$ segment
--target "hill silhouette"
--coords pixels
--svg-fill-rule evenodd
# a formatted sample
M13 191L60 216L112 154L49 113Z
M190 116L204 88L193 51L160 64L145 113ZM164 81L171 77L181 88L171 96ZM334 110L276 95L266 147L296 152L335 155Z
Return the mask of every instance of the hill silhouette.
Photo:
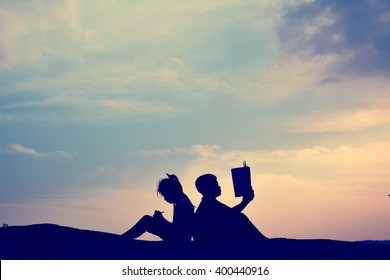
M24 226L12 226L0 228L0 259L26 260L35 259L49 260L56 259L66 260L70 259L75 260L90 259L119 260L123 259L134 260L152 259L159 260L181 259L186 260L196 259L200 260L207 259L249 259L286 260L342 260L346 259L355 260L371 260L390 259L390 246L385 242L352 242L320 239L288 239L280 238L270 239L266 242L252 242L236 244L222 244L210 246L204 245L194 242L178 245L174 245L168 242L160 241L152 241L130 240L115 234L74 228L52 224L36 224Z

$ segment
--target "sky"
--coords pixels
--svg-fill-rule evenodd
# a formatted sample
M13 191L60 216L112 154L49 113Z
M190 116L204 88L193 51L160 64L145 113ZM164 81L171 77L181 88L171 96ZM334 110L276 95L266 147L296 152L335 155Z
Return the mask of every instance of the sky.
M251 168L252 183L256 197L243 211L267 237L318 238L345 240L390 239L390 78L390 2L382 0L330 1L276 0L176 1L100 0L96 1L54 0L17 1L1 0L0 9L0 224L19 225L50 223L92 230L123 233L142 216L160 209L170 221L173 207L156 194L156 183L168 173L176 173L193 204L198 205L201 198L194 186L196 178L205 173L215 174L222 188L221 201L232 207L241 201L234 196L230 168L242 166L244 159ZM155 240L147 234L141 238Z

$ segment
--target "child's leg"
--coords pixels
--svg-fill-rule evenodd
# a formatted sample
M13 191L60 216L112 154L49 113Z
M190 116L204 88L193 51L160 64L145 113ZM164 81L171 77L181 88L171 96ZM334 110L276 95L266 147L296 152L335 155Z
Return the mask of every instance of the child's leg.
M171 223L165 220L159 220L154 218L154 217L147 215L145 215L130 229L126 232L121 235L128 238L134 239L139 237L146 232L159 236L163 240L167 239L171 235L172 225Z
M126 232L121 235L132 239L133 239L137 238L147 231L148 231L149 228L152 227L153 219L153 217L148 215L145 215L131 228Z
M240 219L241 227L243 231L245 238L247 238L251 240L267 240L268 238L261 233L257 228L249 219L245 214L241 213L240 215Z

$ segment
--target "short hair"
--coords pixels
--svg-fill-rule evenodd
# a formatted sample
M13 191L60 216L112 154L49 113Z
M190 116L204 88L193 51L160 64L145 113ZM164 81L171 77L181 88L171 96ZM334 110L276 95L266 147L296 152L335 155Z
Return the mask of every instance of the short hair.
M211 182L216 180L217 178L215 175L211 174L205 174L200 176L196 179L195 184L197 191L203 195L206 193L207 193L207 187L210 183Z

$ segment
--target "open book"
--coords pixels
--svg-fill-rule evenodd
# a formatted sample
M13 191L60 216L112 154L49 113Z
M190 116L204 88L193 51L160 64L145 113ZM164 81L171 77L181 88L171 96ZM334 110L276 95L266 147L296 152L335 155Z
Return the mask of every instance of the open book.
M250 171L250 167L246 165L246 163L244 160L243 167L240 167L231 169L232 178L235 195L237 197L243 196L246 193L251 190L252 190L251 179Z

